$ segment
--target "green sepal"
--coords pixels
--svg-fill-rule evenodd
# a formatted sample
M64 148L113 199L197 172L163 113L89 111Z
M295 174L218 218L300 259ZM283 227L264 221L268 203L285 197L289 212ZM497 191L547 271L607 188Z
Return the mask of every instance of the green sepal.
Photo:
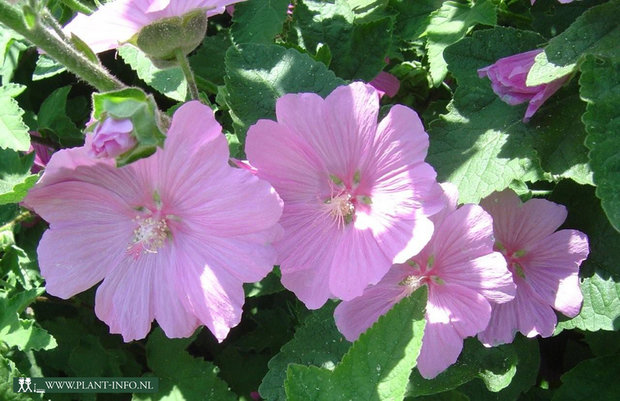
M137 88L129 88L121 90L103 93L93 93L93 116L95 120L100 121L109 117L117 119L130 119L133 125L133 135L137 142L134 147L116 158L116 167L121 167L142 158L147 157L155 153L157 146L162 147L165 139L165 131L162 127L162 122L154 98Z
M164 68L170 67L175 64L176 52L180 49L186 55L200 45L205 36L207 27L207 17L204 9L198 9L181 16L160 19L142 28L129 42L135 45L143 51L153 62L157 67Z

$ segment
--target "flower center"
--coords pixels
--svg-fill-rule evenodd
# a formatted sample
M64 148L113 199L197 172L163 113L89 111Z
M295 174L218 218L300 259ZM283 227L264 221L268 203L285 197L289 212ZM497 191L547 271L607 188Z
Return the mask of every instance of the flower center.
M515 274L525 280L525 272L523 266L522 259L527 253L525 249L521 249L513 252L509 251L504 245L497 241L496 242L494 248L497 251L501 252L504 256L506 260L509 270Z
M159 248L163 246L168 238L170 233L166 219L153 216L146 217L138 216L133 220L137 223L137 227L134 230L134 235L127 249L127 253L133 255L136 259L140 254L153 253L157 253Z
M333 174L329 175L329 183L331 196L323 202L323 211L333 218L339 228L342 228L352 222L355 218L356 212L360 211L364 212L369 210L372 201L370 197L360 193L359 185L361 177L359 171L356 171L354 175L344 180Z

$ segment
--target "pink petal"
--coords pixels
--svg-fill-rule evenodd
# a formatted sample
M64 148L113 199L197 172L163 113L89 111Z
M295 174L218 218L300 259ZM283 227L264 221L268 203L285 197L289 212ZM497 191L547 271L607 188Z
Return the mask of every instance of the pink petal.
M479 340L486 346L493 346L510 343L514 340L515 335L518 330L519 325L517 305L515 301L499 304L493 304L491 316L487 328L478 335Z
M162 265L162 257L158 254L143 254L137 260L126 256L117 267L106 274L104 281L97 290L95 302L95 312L97 317L108 324L111 333L118 333L122 335L125 342L144 338L150 330L154 315L153 300L151 296L152 287L160 284L156 282L157 272L167 267Z
M378 318L386 313L401 299L407 294L403 286L398 285L398 280L383 279L379 284L367 288L362 296L356 298L349 301L341 302L336 308L334 312L335 321L339 331L350 341L355 341L359 336L376 322Z
M216 260L208 260L203 257L204 246L202 242L185 237L182 246L178 246L177 261L175 272L177 279L176 293L182 297L182 301L186 309L191 312L204 324L209 328L219 342L225 339L230 329L240 322L244 297L242 282L234 277L227 271L227 267Z
M111 49L119 47L119 45L127 41L144 26L153 21L149 19L145 13L140 9L140 6L147 6L148 1L144 0L117 0L105 4L92 14L88 16L80 14L64 27L65 34L74 34L88 44L95 53L99 53Z
M587 256L589 251L587 237L582 233L576 230L561 230L552 234L534 248L530 249L523 259L525 279L537 295L547 303L568 316L574 316L579 313L583 297L579 288L578 275L579 266Z
M358 230L350 227L343 233L341 245L338 249L333 259L329 277L329 288L334 296L347 301L361 295L368 284L377 284L392 265L392 260L387 258L377 243L370 230Z
M424 335L422 348L418 360L418 368L422 376L429 379L434 377L456 361L462 349L463 338L477 334L487 326L491 313L491 307L486 299L476 292L462 286L453 284L437 285L431 284L426 314L427 324Z
M323 169L322 163L312 149L304 139L282 125L270 120L260 120L248 129L245 149L248 159L252 161L252 165L258 170L258 175L272 184L278 192L287 202L304 201L314 200L318 192L330 191L326 184L327 177L323 177L321 173ZM272 157L275 153L279 157Z
M302 301L308 309L319 309L332 296L329 286L329 265L326 263L317 263L317 267L303 269L297 268L293 270L285 270L281 264L282 274L281 282L283 286L289 290L295 293L298 299Z
M531 199L523 204L515 193L508 189L501 192L492 194L481 201L481 205L493 218L496 239L505 247L515 251L528 248L542 241L556 230L566 219L567 213L564 206L542 199Z

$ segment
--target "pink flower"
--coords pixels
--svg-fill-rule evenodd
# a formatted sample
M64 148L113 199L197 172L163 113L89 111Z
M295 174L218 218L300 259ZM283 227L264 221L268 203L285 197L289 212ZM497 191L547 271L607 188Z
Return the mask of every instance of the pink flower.
M314 93L287 94L277 100L276 107L277 121L260 120L247 131L246 151L249 161L258 171L258 176L270 182L285 201L281 223L285 231L283 238L274 244L278 251L283 285L294 292L311 309L319 308L331 296L348 300L360 295L368 284L378 283L393 263L405 262L409 256L418 252L429 240L434 227L427 217L442 208L441 190L435 180L435 170L424 161L428 146L428 137L417 114L407 107L395 105L381 122L377 123L379 108L379 95L375 89L360 82L336 88L325 100Z
M481 202L482 207L493 216L496 244L495 248L503 253L517 286L516 296L513 301L499 305L494 305L489 327L478 337L487 345L511 343L517 330L529 337L539 335L547 338L553 334L557 320L553 308L570 317L577 316L583 301L579 286L578 272L579 266L589 253L587 236L579 231L566 229L555 232L568 216L565 207L543 199L531 199L523 204L513 191L505 190L489 196Z
M531 87L526 85L526 81L528 73L535 61L535 57L544 50L542 49L538 49L517 54L511 56L499 59L493 64L478 70L478 74L480 78L487 76L491 81L493 91L499 96L501 100L511 105L522 104L520 103L529 102L523 121L527 122L549 97L550 97L569 79L569 75L558 79L547 84L543 84Z
M239 323L244 297L242 283L260 281L272 268L277 256L270 244L282 229L276 223L282 212L281 200L270 185L245 170L229 167L227 142L210 109L198 102L188 102L176 111L165 144L165 150L159 149L150 157L116 169L111 159L92 159L85 147L62 150L54 154L43 176L23 201L51 224L38 246L39 263L48 293L66 299L104 280L97 290L95 310L98 317L109 325L112 333L121 333L125 341L144 338L155 318L168 337L190 336L200 323L207 325L218 340L222 341L232 327Z
M463 339L475 335L485 329L491 314L491 302L505 302L513 299L515 287L501 254L493 251L492 219L481 207L471 204L456 208L457 193L453 186L444 185L448 202L447 208L439 214L430 218L435 224L434 236L421 252L404 263L394 265L379 283L366 289L363 295L350 301L340 303L334 313L337 326L349 341L353 341L399 301L421 286L428 285L428 301L425 318L427 322L417 366L422 376L431 379L456 361L462 349Z
M94 52L98 53L118 47L129 40L145 26L162 19L184 15L196 9L205 9L207 17L225 12L225 6L245 0L184 0L180 1L166 0L115 0L105 4L89 16L79 14L63 29L69 34L73 33L88 44Z
M130 119L119 119L107 118L102 122L98 122L93 134L87 135L86 142L86 146L88 150L88 154L92 157L101 158L114 158L129 150L135 146L136 142L135 138L131 135L133 131L133 125Z
M400 81L393 75L387 72L381 71L369 84L375 88L378 92L381 97L385 94L389 97L394 97L398 93L400 86Z

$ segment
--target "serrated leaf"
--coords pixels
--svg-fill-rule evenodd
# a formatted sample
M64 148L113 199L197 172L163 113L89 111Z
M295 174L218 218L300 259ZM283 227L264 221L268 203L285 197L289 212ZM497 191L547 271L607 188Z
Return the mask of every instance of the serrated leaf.
M340 77L346 79L361 79L365 81L370 81L383 69L392 38L393 20L389 17L372 20L368 22L356 21L356 14L347 1L343 0L336 0L332 4L317 0L303 0L296 4L294 14L294 22L301 36L298 44L309 52L314 53L320 43L328 45L333 56L330 68Z
M620 381L617 380L620 375L620 365L618 361L619 354L586 360L580 363L561 377L562 384L554 394L553 401L591 401L593 398L599 401L611 401L616 400L620 391Z
M309 56L292 49L287 49L276 45L248 44L235 48L231 47L228 51L226 57L226 82L227 92L226 101L237 121L238 127L237 133L240 138L244 138L248 127L261 118L275 118L275 103L278 98L287 93L312 92L325 96L338 86L345 82L338 78L323 64L314 60Z
M620 234L612 227L596 201L593 188L580 186L569 182L561 182L552 193L551 200L567 206L569 213L565 226L571 228L577 229L587 234L589 239L590 253L588 257L581 265L580 272L581 281L580 285L584 300L580 313L572 319L564 318L558 323L557 331L576 328L589 331L606 330L620 330L620 266L618 262L620 258Z
M231 28L231 33L235 43L239 44L246 43L272 43L276 35L282 31L283 25L287 17L287 11L290 0L249 0L235 5L235 11L233 17L233 24Z
M15 393L13 390L13 378L23 376L18 370L13 362L0 354L0 399L4 401L32 401L33 399L40 400L41 396L37 394L21 393Z
M511 106L501 101L492 90L489 81L482 81L476 74L477 69L494 63L497 59L534 48L543 39L536 34L509 28L495 28L475 32L470 38L466 38L446 49L445 54L451 72L456 78L459 85L448 109L449 113L431 123L428 130L431 138L428 159L438 172L438 179L451 181L458 186L460 201L477 203L481 199L494 191L506 188L513 180L536 181L543 176L537 152L533 146L534 138L555 134L549 131L550 125L543 123L546 104L528 124L521 123L525 106ZM572 124L578 124L577 116L572 116ZM562 124L569 123L557 121Z
M594 182L597 186L596 194L601 200L601 205L612 225L620 232L620 87L620 63L613 63L608 59L596 58L588 55L581 68L582 74L579 82L581 86L580 96L588 103L585 113L582 118L588 133L585 143L590 150L589 154L591 167L594 173Z
M5 149L12 149L18 151L28 151L30 144L30 139L28 131L28 127L24 123L22 117L24 112L13 98L23 91L23 87L15 85L8 85L0 87L0 148ZM21 91L17 88L22 88Z
M617 45L620 41L620 27L617 21L617 17L620 13L620 0L612 0L608 2L591 8L578 17L565 31L551 39L545 49L548 61L558 66L565 66L577 63L583 55L590 54L614 59L618 61Z
M217 367L211 363L200 358L194 358L185 350L193 339L168 339L159 327L149 335L146 350L147 363L154 375L160 379L158 394L134 394L132 400L167 401L175 401L179 400L190 401L216 400L221 401L236 401L237 397L229 390L227 384L217 376Z
M157 68L145 54L135 47L131 45L125 45L118 48L118 53L123 59L138 75L144 82L159 92L172 99L179 101L185 101L187 94L187 84L183 73L180 67L175 67L164 69Z
M286 393L290 401L305 401L309 400L324 401L367 400L401 400L404 396L409 375L415 365L421 346L426 321L424 315L427 296L426 287L422 287L410 296L403 299L385 315L381 316L377 322L357 340L333 371L317 367L310 367L294 364L289 366L285 383Z
M481 380L488 390L497 392L509 386L519 369L530 371L534 371L538 368L539 358L537 343L518 336L513 343L491 348L485 348L477 339L471 338L465 340L463 350L456 363L433 379L429 380L422 377L417 370L413 370L410 380L407 395L415 397L439 393L456 388L461 385L477 378ZM530 381L526 386L521 385L521 390L530 386L534 382Z
M29 173L34 159L34 152L21 158L18 153L10 149L4 150L0 150L0 205L4 204L20 202L26 195L29 188L33 186L38 179L38 175Z
M15 347L23 351L32 349L36 350L45 349L51 349L57 346L55 339L46 331L41 328L31 319L21 319L19 315L35 298L43 292L43 289L33 289L20 292L12 296L4 291L0 291L0 340L9 347Z
M546 52L541 52L535 57L535 61L528 73L526 81L526 86L534 86L549 83L573 72L575 68L576 64L569 64L564 66L560 66L548 61Z
M464 3L453 1L445 1L439 9L431 14L430 20L426 32L427 42L426 46L427 50L427 55L430 65L430 72L434 86L438 86L443 80L448 71L447 64L444 58L444 50L450 45L455 43L462 38L477 24L496 26L497 20L495 6L491 0L477 0L470 3Z
M56 61L48 56L44 54L40 54L37 60L36 64L35 69L32 76L32 80L36 81L48 78L56 75L66 71L66 67Z
M287 366L292 363L307 365L313 365L328 369L333 369L351 345L337 329L333 316L335 303L329 303L321 309L312 313L296 331L293 339L283 346L279 353L268 362L269 371L265 376L259 388L260 395L268 401L287 401L284 388Z

